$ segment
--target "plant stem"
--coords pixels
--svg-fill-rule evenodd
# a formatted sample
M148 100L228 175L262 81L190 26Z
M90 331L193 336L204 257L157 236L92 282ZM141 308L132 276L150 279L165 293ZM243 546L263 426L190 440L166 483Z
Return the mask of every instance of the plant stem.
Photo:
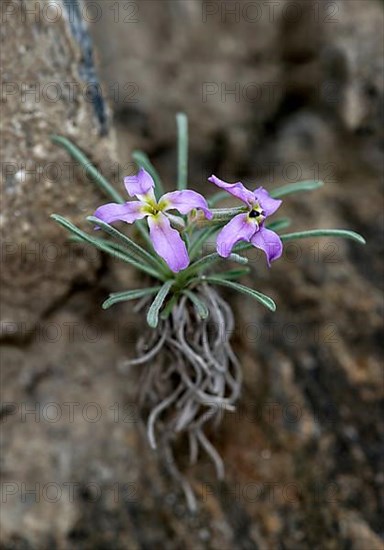
M228 222L235 216L242 213L246 213L248 211L248 207L242 206L241 207L227 208L215 209L211 209L213 216L211 220L206 219L201 211L192 217L189 218L189 225L192 225L198 228L212 226Z

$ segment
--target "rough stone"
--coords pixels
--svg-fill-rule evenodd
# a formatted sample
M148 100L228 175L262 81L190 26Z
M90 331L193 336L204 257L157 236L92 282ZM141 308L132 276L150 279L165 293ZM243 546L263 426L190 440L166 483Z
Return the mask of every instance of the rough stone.
M65 3L56 3L56 11L50 11L50 2L40 1L31 6L29 2L7 1L2 6L3 17L6 22L2 30L4 46L2 53L3 84L2 91L2 179L1 183L3 206L1 218L2 240L2 276L1 285L3 333L7 336L22 336L23 331L28 331L46 311L55 306L69 291L74 282L89 283L94 281L100 262L97 254L87 254L72 243L68 244L67 234L48 217L54 212L70 216L75 223L82 223L85 216L91 214L100 199L100 195L78 164L72 161L67 154L50 140L51 134L61 134L75 142L108 177L113 177L117 167L113 135L105 135L106 106L102 97L90 99L90 82L79 74L85 63L84 44L76 39L65 15ZM88 70L92 68L88 59Z
M261 182L268 188L291 182L299 169L299 179L323 178L327 185L312 194L287 197L282 212L293 220L292 228L339 227L357 230L367 238L367 246L327 239L302 241L286 248L283 259L268 270L260 253L252 255L253 273L243 281L272 296L279 306L275 315L230 292L224 293L236 311L237 327L232 342L244 368L244 390L236 413L226 413L220 428L210 435L226 463L226 480L216 483L212 465L205 457L185 471L198 495L199 511L194 517L187 512L180 490L168 479L146 441L138 421L135 401L139 369L122 370L122 360L133 356L135 336L144 329L144 320L135 316L129 303L102 312L99 305L108 292L137 285L130 271L109 261L82 266L64 259L47 274L50 301L33 301L34 328L21 342L9 341L2 347L3 442L3 490L9 490L1 514L3 548L92 548L247 549L260 548L381 550L382 543L382 445L384 426L380 412L383 398L382 305L382 196L380 192L380 130L375 120L382 84L377 84L377 94L356 93L353 101L346 99L366 81L375 82L383 48L379 40L383 7L378 1L326 3L336 7L335 22L324 21L324 11L314 18L319 2L301 2L303 15L295 22L284 20L282 2L274 22L265 17L256 24L222 20L220 11L201 23L201 2L139 2L139 23L113 23L113 11L106 11L94 33L105 83L139 83L138 103L125 106L123 99L112 101L119 137L120 164L128 163L130 150L143 145L160 170L169 187L174 176L174 112L183 108L191 117L191 173L197 188L209 170L234 181ZM22 210L21 185L12 183L7 216L31 210L38 223L38 242L63 242L64 235L47 221L41 203L78 221L95 201L94 191L80 179L70 187L55 187L55 197L47 199L41 182ZM201 82L263 82L276 79L282 97L272 102L222 102L217 94L204 104L198 95ZM78 98L78 130L69 133L100 165L114 157L113 138L99 137L90 106ZM45 60L52 40L60 50L72 44L66 67L76 72L78 52L65 25L66 32L32 26L15 30L20 44L38 38ZM49 104L35 107L47 125L47 131L28 134L36 154L67 158L50 145L46 135L72 119L62 104L57 126ZM7 158L21 160L32 151L22 127L6 134ZM24 291L16 292L8 281L9 319L20 319L20 311L32 309ZM31 296L41 296L41 277L33 283L25 276L23 289L30 288ZM21 228L14 223L5 226L13 243L22 239ZM8 101L18 122L24 116L12 96ZM358 131L369 118L373 132ZM25 491L36 488L41 500ZM7 52L15 48L11 40L5 43ZM332 95L322 93L330 81ZM71 192L75 197L73 206L66 201ZM18 141L23 153L16 157Z

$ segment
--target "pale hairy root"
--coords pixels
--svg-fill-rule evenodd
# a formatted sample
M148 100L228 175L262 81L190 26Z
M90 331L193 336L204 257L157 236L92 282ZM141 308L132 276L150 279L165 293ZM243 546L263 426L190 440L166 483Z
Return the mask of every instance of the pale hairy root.
M152 448L157 449L169 472L180 484L185 494L189 509L196 510L196 498L189 484L177 466L173 450L175 441L184 435L188 438L190 460L192 464L197 461L199 450L204 450L214 464L218 478L222 479L224 475L224 467L221 457L205 435L204 428L210 423L217 425L221 419L225 410L233 411L241 390L242 378L240 366L229 343L234 327L234 318L230 307L212 287L204 284L193 290L209 309L209 319L201 320L186 296L182 296L167 320L161 320L156 330L149 331L139 339L137 346L138 358L134 360L125 362L127 366L145 364L140 383L139 407L142 418L145 419L148 439ZM146 302L142 301L138 306L139 311L145 307Z

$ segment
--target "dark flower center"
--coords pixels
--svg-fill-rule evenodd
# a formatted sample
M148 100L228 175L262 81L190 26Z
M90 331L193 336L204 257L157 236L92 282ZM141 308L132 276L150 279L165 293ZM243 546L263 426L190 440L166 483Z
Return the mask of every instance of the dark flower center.
M252 218L256 218L260 216L261 215L263 215L263 211L255 210L257 209L252 209L249 214L249 217Z

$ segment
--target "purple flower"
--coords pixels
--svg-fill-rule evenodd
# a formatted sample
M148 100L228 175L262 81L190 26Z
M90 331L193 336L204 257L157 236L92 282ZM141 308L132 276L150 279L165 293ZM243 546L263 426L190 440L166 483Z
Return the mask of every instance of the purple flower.
M273 199L263 187L260 187L253 192L245 188L241 182L231 184L223 181L212 175L209 179L210 182L227 191L232 195L244 202L249 211L237 215L222 229L217 238L217 252L223 257L228 257L236 244L240 241L245 241L264 251L266 255L268 266L282 255L283 246L280 237L274 232L266 228L264 224L267 217L275 213L283 201Z
M182 214L186 214L195 209L201 209L204 213L206 218L211 219L212 215L204 198L198 193L192 190L176 191L164 194L157 202L154 192L154 182L150 174L141 168L136 176L129 176L124 178L124 184L129 195L138 199L137 201L130 201L123 204L111 203L101 206L95 211L94 216L106 223L110 223L119 220L128 223L133 223L137 220L147 217L150 235L155 251L164 259L173 272L178 272L186 268L190 262L186 246L178 231L171 227L171 220L177 218L168 211L175 210Z

